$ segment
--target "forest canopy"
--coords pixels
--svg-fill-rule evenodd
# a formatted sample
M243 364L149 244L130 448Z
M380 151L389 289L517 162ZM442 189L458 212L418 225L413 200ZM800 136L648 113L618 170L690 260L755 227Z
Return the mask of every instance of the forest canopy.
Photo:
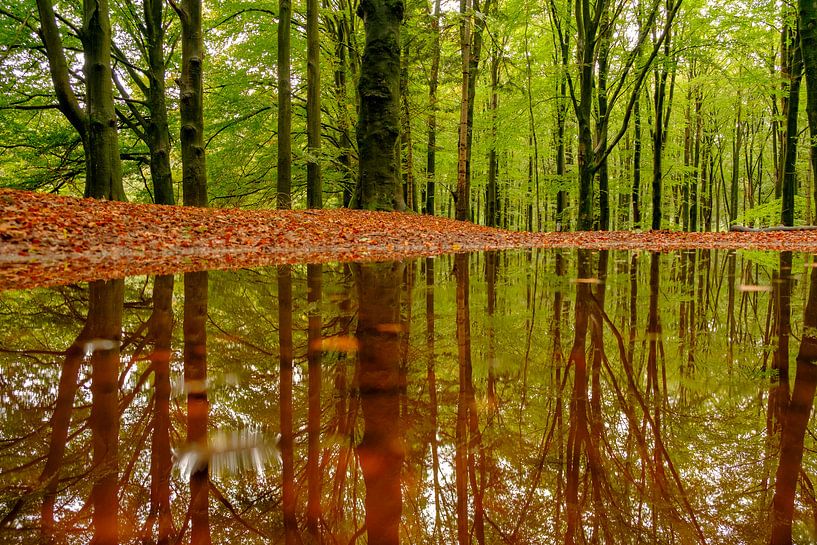
M695 0L465 0L459 2L359 0L205 1L109 0L96 11L72 3L43 0L5 1L0 6L0 186L117 199L121 194L89 192L89 176L116 176L116 165L98 165L86 156L87 149L120 150L122 190L128 200L244 208L368 207L362 177L388 184L389 206L519 230L620 229L720 230L733 226L811 225L817 218L811 131L817 129L817 17L804 5L748 2L718 3ZM391 70L394 79L377 92L390 99L370 107L391 117L384 126L367 115L365 75L374 65L375 75ZM111 50L108 84L87 76L106 48ZM371 129L384 146L375 160L359 144ZM94 144L96 127L114 127L119 141ZM89 112L113 95L113 111L100 123ZM55 63L55 42L62 47L64 74ZM378 49L376 31L396 41ZM392 22L363 25L385 13ZM103 11L109 16L109 34L104 32ZM203 36L199 50L191 40Z

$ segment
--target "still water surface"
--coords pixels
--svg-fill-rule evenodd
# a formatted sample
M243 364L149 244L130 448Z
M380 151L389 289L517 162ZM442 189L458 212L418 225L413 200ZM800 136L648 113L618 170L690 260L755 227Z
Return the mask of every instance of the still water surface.
M817 386L817 268L813 257L788 253L692 251L682 253L535 251L448 256L397 263L310 265L131 279L0 294L0 543L463 543L782 543L815 541L817 444L810 415Z

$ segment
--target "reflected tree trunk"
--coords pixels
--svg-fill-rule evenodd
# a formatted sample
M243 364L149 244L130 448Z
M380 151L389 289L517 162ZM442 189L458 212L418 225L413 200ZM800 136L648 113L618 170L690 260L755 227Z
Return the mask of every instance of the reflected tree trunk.
M174 279L173 275L155 276L153 292L153 311L148 324L148 337L154 346L149 358L154 369L154 383L152 423L150 508L146 525L146 536L152 536L154 524L158 521L157 545L169 544L174 531L170 500L170 480L172 465L170 441L171 430L170 411L170 396L171 392L170 367L173 318L172 302Z
M320 453L321 397L321 377L322 371L321 334L322 322L320 310L322 285L322 264L307 265L307 277L308 287L307 298L309 311L308 322L308 347L307 351L308 367L308 421L307 425L308 441L307 468L307 534L316 543L320 542L319 523L321 515L321 488Z
M187 445L199 453L208 453L209 404L207 394L207 344L206 325L208 314L208 271L184 274L184 308L183 325L184 347L183 351L185 388L187 392ZM209 461L206 455L198 458L190 473L189 481L190 489L190 500L189 513L191 524L191 545L209 545L211 541L209 522Z
M470 544L468 497L468 431L469 389L471 377L470 309L469 302L470 281L469 274L469 254L457 254L455 257L454 274L456 278L456 334L458 351L459 387L456 418L454 468L455 474L457 539L458 545L466 545Z
M357 449L366 489L366 526L369 545L395 545L399 543L399 528L402 510L401 479L402 462L405 456L400 418L400 296L404 265L395 263L355 264L354 269L360 302L357 335L360 345L359 389L364 420L364 435Z
M435 331L435 310L434 287L435 275L434 258L426 258L425 262L426 270L426 338L427 360L427 378L429 394L430 417L430 438L431 448L435 521L434 532L435 539L442 539L442 527L441 512L443 508L441 501L440 468L438 441L438 405L436 380Z
M815 391L817 387L817 268L813 268L811 274L811 287L805 310L803 336L797 358L796 374L790 402L782 416L782 424L780 458L775 478L774 495L772 503L772 529L770 543L776 545L792 543L792 525L794 513L794 505L797 481L802 469L805 433L814 403ZM789 261L792 254L787 253ZM789 273L781 270L781 274Z
M280 265L277 272L278 297L279 339L280 356L279 361L280 423L280 446L282 462L282 510L286 545L295 545L298 541L298 533L296 513L293 431L293 396L292 392L293 380L292 302L291 265Z
M573 388L569 410L569 428L568 433L566 482L567 524L564 542L568 545L581 542L581 506L579 500L579 487L581 479L581 459L588 433L587 407L588 403L588 384L586 348L590 302L592 297L591 284L586 281L591 278L591 253L586 250L578 250L578 261L574 337L570 353L568 365L574 368Z
M89 286L89 312L88 333L93 345L93 352L91 356L91 382L92 404L90 418L93 470L92 502L93 508L92 524L94 529L93 543L100 545L118 544L119 535L118 506L119 481L118 468L119 459L118 439L120 424L118 386L123 306L124 302L124 280L94 281Z
M55 538L54 532L55 522L55 504L61 468L63 463L78 385L79 370L85 354L85 346L89 339L91 324L89 315L82 330L66 352L61 371L54 411L50 424L51 428L48 452L45 465L39 479L44 486L41 510L41 538L44 543L51 543ZM22 499L17 503L22 507Z

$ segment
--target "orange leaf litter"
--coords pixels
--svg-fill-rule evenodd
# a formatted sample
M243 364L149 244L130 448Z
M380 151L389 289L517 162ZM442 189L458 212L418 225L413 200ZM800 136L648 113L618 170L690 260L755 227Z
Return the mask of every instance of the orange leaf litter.
M786 250L817 253L817 231L729 233L688 233L663 231L538 233L512 232L441 218L410 213L339 210L296 210L290 211L223 209L209 209L102 201L0 189L0 290L64 284L138 274L163 274L208 269L226 269L290 263L317 263L335 261L383 261L450 253L520 248L571 248L667 251L682 249L741 249Z

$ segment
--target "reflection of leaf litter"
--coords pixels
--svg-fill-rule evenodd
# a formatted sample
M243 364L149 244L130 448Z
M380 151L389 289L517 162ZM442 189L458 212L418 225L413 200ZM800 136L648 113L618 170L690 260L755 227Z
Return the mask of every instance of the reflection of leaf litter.
M577 278L571 280L572 283L583 284L601 284L602 282L600 279L596 278Z
M402 325L398 323L383 323L375 325L375 329L379 332L384 333L402 333L403 329Z
M772 291L772 287L764 285L757 285L741 284L738 289L743 292L768 292Z
M84 352L86 356L91 356L95 351L112 350L118 348L120 344L119 341L108 339L103 339L93 339L85 343L84 348Z
M228 431L216 431L209 436L207 445L191 444L185 445L175 451L176 467L183 479L188 480L191 474L208 466L211 475L218 476L229 474L238 474L250 471L254 472L259 478L264 476L266 464L272 459L281 460L279 447L280 434L270 438L264 431L256 429L243 429Z
M311 342L311 348L315 349L316 348L328 352L339 352L346 353L357 352L359 349L359 342L357 338L352 336L332 336L320 339L316 339Z

